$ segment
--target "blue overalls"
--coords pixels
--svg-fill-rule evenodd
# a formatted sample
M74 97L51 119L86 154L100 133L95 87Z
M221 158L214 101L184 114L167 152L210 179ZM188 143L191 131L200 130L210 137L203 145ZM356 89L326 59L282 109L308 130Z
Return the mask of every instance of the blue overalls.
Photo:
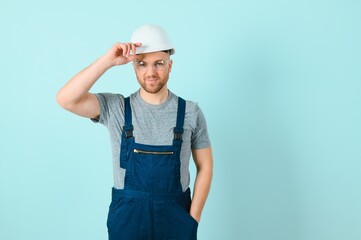
M191 203L190 190L189 188L183 193L180 180L180 156L182 141L182 137L185 113L185 100L179 97L177 115L176 126L174 129L174 135L173 144L164 146L148 145L136 143L133 134L132 115L129 97L125 99L125 123L122 134L120 161L120 166L126 170L125 177L124 189L118 189L112 188L112 201L109 207L107 223L109 240L135 240L139 239L154 240L192 240L197 239L197 235L198 223L189 213Z

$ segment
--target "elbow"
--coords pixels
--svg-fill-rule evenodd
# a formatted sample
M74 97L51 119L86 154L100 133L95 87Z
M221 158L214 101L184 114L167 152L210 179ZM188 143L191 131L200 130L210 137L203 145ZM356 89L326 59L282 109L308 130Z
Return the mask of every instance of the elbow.
M64 93L63 95L61 90L59 90L56 96L56 101L61 107L65 109L69 109L71 105L67 99L65 95L64 97Z
M64 108L65 104L66 106L65 102L65 98L62 96L61 91L58 91L57 95L56 96L56 101L60 106Z

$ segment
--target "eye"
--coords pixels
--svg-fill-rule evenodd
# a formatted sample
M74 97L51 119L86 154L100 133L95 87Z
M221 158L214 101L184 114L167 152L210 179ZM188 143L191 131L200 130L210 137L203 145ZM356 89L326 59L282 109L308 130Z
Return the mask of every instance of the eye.
M161 66L159 67L164 66L164 61L158 61L157 63L156 61L156 66Z
M137 63L137 66L140 67L146 67L146 63L142 61L141 61Z

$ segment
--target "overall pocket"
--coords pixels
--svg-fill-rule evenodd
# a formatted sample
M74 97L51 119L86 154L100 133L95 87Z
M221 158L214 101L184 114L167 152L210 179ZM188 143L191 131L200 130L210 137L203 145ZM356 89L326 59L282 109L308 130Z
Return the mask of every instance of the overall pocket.
M174 209L175 208L176 213L178 213L180 217L185 216L183 217L187 219L187 221L193 222L191 223L196 225L197 227L198 225L198 224L197 220L192 217L188 211L175 200L173 200L171 201L171 205Z
M117 239L126 236L137 236L139 231L139 223L140 211L139 202L137 199L121 197L116 199L113 199L109 207L108 217L107 221L107 225L109 236L112 236L113 239Z
M179 183L178 178L174 175L179 171L176 171L176 160L174 152L169 149L152 150L146 149L141 149L135 148L131 155L132 167L129 169L132 175L132 181L135 189L144 191L159 192L167 192L174 191Z
M198 222L190 215L188 211L175 200L170 200L168 205L167 214L169 214L166 219L169 219L168 234L167 239L190 240L196 240L197 238Z

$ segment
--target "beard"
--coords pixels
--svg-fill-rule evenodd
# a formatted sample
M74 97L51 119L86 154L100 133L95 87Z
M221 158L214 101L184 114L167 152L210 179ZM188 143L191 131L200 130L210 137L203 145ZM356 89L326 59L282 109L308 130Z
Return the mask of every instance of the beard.
M162 79L157 78L157 80L153 82L148 82L146 79L142 81L137 80L141 86L146 92L154 94L154 93L158 93L166 84L167 81L165 81Z
M164 84L160 81L159 80L155 83L151 83L143 82L141 85L144 90L149 93L158 93L164 86Z

